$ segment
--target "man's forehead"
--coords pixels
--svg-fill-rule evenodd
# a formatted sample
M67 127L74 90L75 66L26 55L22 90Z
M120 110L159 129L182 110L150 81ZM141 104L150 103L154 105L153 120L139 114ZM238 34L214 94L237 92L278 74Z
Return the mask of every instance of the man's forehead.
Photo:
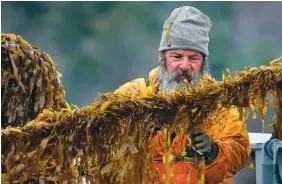
M174 54L189 55L194 55L201 56L201 53L196 51L185 49L170 49L172 50L167 50L166 53L169 54Z

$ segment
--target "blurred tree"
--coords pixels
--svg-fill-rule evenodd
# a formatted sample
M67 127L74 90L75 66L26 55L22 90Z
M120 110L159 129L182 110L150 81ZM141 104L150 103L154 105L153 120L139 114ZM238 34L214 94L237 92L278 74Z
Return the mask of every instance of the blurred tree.
M101 14L105 14L109 12L119 2L67 2L59 9L61 10L60 14L61 18L61 24L53 25L56 30L56 34L54 34L54 39L59 40L58 45L62 52L66 53L67 52L72 52L75 50L79 50L80 44L85 38L95 35L96 31L94 27L91 24L93 19ZM57 2L53 2L55 7ZM69 44L69 40L71 40L71 44Z
M255 61L256 61L256 65L268 65L270 60L276 59L272 57L275 56L274 48L271 46L269 42L265 41L260 41L256 43L255 48L254 46L252 53L254 62Z

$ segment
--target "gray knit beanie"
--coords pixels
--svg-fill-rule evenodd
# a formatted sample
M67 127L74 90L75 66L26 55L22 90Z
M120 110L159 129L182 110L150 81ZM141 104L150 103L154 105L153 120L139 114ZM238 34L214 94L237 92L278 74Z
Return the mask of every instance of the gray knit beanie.
M188 6L184 6L174 9L170 16L165 22L163 29L162 36L160 44L159 51L163 51L171 49L188 49L197 51L202 53L206 56L210 55L208 49L209 38L208 34L212 25L210 18L206 15L197 9L193 7Z

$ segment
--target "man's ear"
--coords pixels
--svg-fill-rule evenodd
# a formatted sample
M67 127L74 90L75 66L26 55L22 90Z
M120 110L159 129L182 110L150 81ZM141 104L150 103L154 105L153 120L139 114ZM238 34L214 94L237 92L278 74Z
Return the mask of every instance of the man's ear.
M159 52L159 62L164 56L165 58L165 52Z

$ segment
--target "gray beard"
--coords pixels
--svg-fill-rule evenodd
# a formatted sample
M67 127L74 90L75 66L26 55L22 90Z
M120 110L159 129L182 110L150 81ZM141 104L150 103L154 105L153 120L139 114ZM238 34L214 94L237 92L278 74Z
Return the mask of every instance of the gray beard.
M203 75L203 74L201 71L199 74L195 74L191 71L183 71L179 70L171 73L167 71L165 57L162 57L160 61L158 76L159 88L159 93L164 92L167 94L171 94L174 90L187 90L192 83L193 83L194 86L198 86L199 82ZM185 75L188 79L188 83L186 83L183 81L179 81L179 77L183 75Z

